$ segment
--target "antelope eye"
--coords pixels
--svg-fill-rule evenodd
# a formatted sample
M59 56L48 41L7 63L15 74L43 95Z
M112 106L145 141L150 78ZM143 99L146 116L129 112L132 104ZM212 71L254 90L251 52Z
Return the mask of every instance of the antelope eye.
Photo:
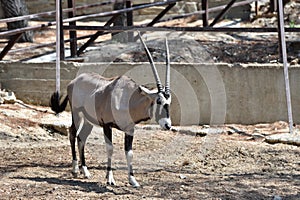
M157 99L157 104L160 104L158 105L162 104L162 102L160 98Z
M167 99L169 99L170 95L171 94L168 94L164 93L164 97Z

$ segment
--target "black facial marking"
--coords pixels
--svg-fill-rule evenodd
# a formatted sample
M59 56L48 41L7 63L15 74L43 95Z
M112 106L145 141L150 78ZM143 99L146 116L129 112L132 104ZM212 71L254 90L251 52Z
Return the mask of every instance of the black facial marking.
M169 93L163 93L164 97L167 99L169 99L170 95Z
M171 128L171 126L167 124L165 124L165 129L170 130Z
M160 98L158 98L156 103L160 105L162 104L162 102Z
M165 109L167 118L171 117L169 115L169 106L170 105L166 104L162 107Z

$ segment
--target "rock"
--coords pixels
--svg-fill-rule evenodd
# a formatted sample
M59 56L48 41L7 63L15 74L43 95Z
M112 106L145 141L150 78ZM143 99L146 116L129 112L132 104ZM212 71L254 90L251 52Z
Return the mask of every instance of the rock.
M182 134L190 135L194 136L198 136L202 137L207 135L208 131L207 129L201 129L194 127L173 127L172 126L171 131L176 132L178 132Z
M277 134L271 135L265 138L265 140L266 142L271 144L280 143L293 145L298 146L300 146L300 134L298 133L290 134L292 133L284 133L282 134Z
M300 63L300 60L297 58L293 59L290 63L290 65L298 65L296 64Z
M295 1L291 1L285 5L284 9L284 13L290 26L292 27L299 24L300 23L299 12L298 12L300 9L300 3Z
M17 103L16 102L17 100L15 94L12 92L6 92L2 91L0 92L0 96L1 100L0 98L0 103L11 104Z
M69 125L62 122L55 122L53 125L53 129L59 132L63 135L66 135L67 137L69 130Z
M188 13L192 13L198 11L198 7L197 2L186 2L185 8L185 12Z
M181 174L179 175L180 179L186 179L187 177L185 175Z
M88 51L84 53L84 56L87 57L86 62L96 62L100 60L103 62L116 62L114 61L123 62L148 62L146 54L141 53L140 45L137 43L128 43L124 44L116 43L118 44L108 41L103 43L92 51ZM171 62L183 62L200 63L205 62L212 63L213 61L211 57L207 51L192 38L188 35L183 35L179 33L168 34L169 46L170 49L176 49L177 53L171 53L170 58ZM153 53L154 61L159 62L165 62L164 49L156 47L164 47L164 39L156 39L162 37L160 32L159 34L154 32L155 33L147 34L147 45L149 49L155 49ZM112 51L107 51L108 48Z
M43 128L49 130L51 132L57 132L61 134L62 135L68 136L70 124L58 121L56 122L54 122L50 124L38 124Z

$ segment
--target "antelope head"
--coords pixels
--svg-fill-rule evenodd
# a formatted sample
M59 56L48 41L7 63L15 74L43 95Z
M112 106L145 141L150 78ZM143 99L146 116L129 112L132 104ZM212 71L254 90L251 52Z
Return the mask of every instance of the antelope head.
M138 32L141 42L142 43L145 50L151 66L154 77L156 81L157 88L157 92L155 92L154 99L154 103L156 104L155 117L156 122L164 129L166 129L170 130L171 128L171 122L170 113L169 111L171 102L170 81L170 63L169 50L167 38L165 41L166 55L166 69L165 82L165 86L163 86L161 82L155 65L152 57L148 49L139 32ZM145 88L141 87L142 90L147 93L149 94L152 92Z

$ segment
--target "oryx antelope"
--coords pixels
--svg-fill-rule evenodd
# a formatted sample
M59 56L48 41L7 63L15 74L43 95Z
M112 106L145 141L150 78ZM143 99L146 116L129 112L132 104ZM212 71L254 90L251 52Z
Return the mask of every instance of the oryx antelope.
M69 136L72 154L72 172L75 174L79 173L79 168L76 154L75 145L76 139L78 145L81 168L84 176L88 178L90 175L85 162L84 149L87 137L91 132L93 125L99 125L103 127L105 137L107 156L107 184L115 185L111 164L113 152L112 133L112 128L116 128L125 132L125 152L128 168L128 175L129 183L135 187L139 187L139 184L134 177L132 163L133 156L132 147L134 132L134 125L152 118L155 111L155 119L163 129L171 129L171 121L169 111L169 107L171 102L170 83L170 75L169 52L167 40L166 41L166 79L164 88L161 82L151 55L146 45L141 36L139 37L147 54L156 81L157 87L156 91L151 91L142 86L138 85L132 80L126 76L122 76L113 78L106 78L94 73L85 73L80 75L70 82L67 88L67 96L60 104L59 99L59 94L56 92L52 95L50 104L53 111L57 113L64 111L69 101L72 114L72 123Z

